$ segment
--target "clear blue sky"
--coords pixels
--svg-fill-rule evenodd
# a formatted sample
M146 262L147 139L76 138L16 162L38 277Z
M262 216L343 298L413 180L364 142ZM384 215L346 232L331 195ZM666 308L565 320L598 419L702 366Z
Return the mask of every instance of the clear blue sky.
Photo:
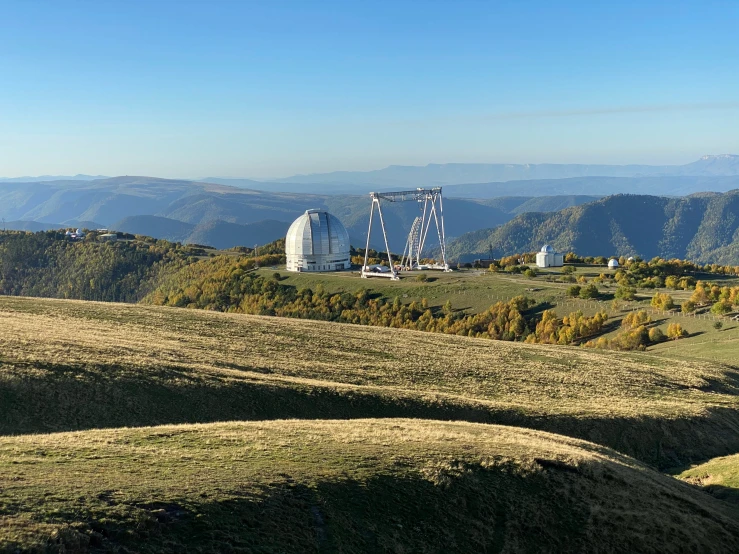
M535 1L488 2L380 1L186 1L0 1L0 176L83 173L117 175L278 177L299 173L450 162L565 163L686 163L708 153L739 153L739 2Z

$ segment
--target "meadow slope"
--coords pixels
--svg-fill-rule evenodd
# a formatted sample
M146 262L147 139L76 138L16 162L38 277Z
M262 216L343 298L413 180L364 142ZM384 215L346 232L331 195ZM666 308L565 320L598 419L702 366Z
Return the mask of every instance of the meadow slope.
M400 330L170 308L0 296L0 433L7 435L128 426L290 418L321 419L375 417L408 417L509 424L554 432L604 444L662 469L739 451L739 373L730 366L702 361L669 360L645 353L619 354L556 346L529 345Z
M733 507L618 453L594 444L531 430L476 424L387 419L343 421L283 421L175 426L0 437L0 551L17 552L505 552L736 552L739 547L739 524Z

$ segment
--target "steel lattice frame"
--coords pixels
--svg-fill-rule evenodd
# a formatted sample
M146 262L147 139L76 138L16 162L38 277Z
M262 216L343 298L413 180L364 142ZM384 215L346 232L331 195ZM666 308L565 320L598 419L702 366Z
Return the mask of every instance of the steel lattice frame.
M428 189L420 188L413 191L370 193L372 199L367 238L364 262L361 273L362 278L379 276L388 277L394 280L398 280L398 275L392 260L381 204L381 200L392 202L415 201L419 203L423 202L423 209L422 216L414 221L402 259L402 263L406 263L406 251L408 255L408 268L419 267L421 256L432 220L435 224L439 241L442 264L435 267L450 272L447 262L444 227L442 190L440 186ZM377 209L387 253L390 270L389 274L377 273L369 271L368 264L369 249L375 208Z

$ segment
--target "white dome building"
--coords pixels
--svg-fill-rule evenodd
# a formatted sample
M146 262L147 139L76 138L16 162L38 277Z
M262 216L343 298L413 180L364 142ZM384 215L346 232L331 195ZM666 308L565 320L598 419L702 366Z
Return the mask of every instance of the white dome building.
M612 269L616 269L619 267L619 263L617 259L615 258L613 258L609 260L608 264L608 268Z
M556 252L550 245L544 245L536 256L536 265L541 268L554 267L560 267L564 265L564 255Z
M351 268L349 236L344 226L336 217L324 210L308 210L294 221L288 230L286 237L286 258L288 271L303 272L338 271Z

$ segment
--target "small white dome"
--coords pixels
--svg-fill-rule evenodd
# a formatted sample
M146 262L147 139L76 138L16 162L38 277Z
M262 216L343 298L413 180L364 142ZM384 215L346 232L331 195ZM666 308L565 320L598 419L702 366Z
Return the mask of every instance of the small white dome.
M554 248L547 244L542 247L541 250L542 253L553 253L555 252Z
M287 262L287 271L330 271L346 269L350 269L350 246L348 233L342 223L334 216L325 210L308 210L293 222L287 232L285 246Z
M608 265L609 268L615 268L619 267L619 263L617 259L613 258L609 260Z

